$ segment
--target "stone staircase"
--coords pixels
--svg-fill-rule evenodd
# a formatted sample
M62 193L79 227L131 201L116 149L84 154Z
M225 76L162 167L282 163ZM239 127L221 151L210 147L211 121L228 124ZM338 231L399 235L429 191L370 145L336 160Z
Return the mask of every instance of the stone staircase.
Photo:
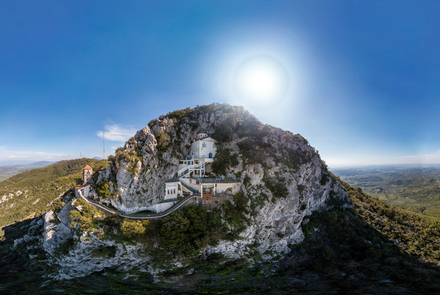
M191 192L192 194L196 194L195 193L194 189L187 185L187 184L180 180L181 185Z

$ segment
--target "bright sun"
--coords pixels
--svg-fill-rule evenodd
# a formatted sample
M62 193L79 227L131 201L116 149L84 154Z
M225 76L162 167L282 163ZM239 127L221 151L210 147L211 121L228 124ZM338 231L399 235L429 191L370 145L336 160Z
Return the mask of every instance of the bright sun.
M281 99L286 95L288 84L287 72L281 63L273 57L266 55L257 55L245 59L238 67L234 76L234 88L238 97L249 102L257 103L261 105L265 105Z

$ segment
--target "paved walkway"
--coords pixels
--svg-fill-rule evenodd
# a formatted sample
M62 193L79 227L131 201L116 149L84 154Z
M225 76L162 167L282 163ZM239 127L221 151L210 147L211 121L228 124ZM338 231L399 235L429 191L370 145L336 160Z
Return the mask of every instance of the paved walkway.
M122 217L125 218L135 220L144 220L157 219L165 217L182 206L183 205L190 200L197 197L200 198L200 195L194 195L196 194L185 197L173 206L170 208L162 212L158 213L145 214L129 215L123 214L120 212L109 208L89 199L85 197L81 196L83 199L91 205L100 210L108 214L117 214Z

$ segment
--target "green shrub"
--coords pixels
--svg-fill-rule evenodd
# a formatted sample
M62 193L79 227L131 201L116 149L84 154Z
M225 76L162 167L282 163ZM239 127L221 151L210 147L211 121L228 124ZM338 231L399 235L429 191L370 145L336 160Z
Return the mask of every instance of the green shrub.
M109 198L111 195L111 193L109 187L109 183L106 181L101 181L96 185L96 189L95 189L98 196L105 198Z
M233 132L233 130L231 126L227 123L223 123L219 125L218 125L213 135L211 136L219 142L223 143L228 141L232 138Z
M99 216L102 216L99 210L92 206L82 199L77 199L75 205L76 207L81 206L81 212L74 210L70 210L69 218L73 221L70 226L73 228L78 224L80 225L80 230L84 231L97 226L101 219Z
M59 199L55 199L57 200L54 200L51 206L51 208L53 211L57 213L61 211L61 210L65 205L66 204Z
M168 113L166 116L172 119L173 118L175 118L179 120L183 118L192 111L192 109L188 107L188 108L180 110L178 110Z
M97 257L103 257L101 258L108 257L115 257L117 248L115 247L117 246L101 246L92 251L92 256Z
M103 220L103 224L106 225L113 227L119 227L121 222L123 221L123 218L121 217L117 214L113 214L111 215L107 215Z
M246 228L246 225L249 221L245 215L249 213L248 204L248 199L243 192L237 192L233 198L233 202L226 202L221 205L221 210L223 213L224 219L232 229L230 233L233 235L229 238L235 238L241 232Z
M271 191L274 196L274 197L281 198L286 198L288 194L288 189L285 183L285 179L283 178L278 178L278 179L274 177L271 178L265 177L265 184L267 188Z
M124 219L121 225L121 232L124 237L128 239L132 239L143 235L146 233L146 227L148 226L149 222L148 220L136 220Z
M243 185L244 183L245 187L248 187L250 185L251 179L247 174L246 175L243 180Z
M161 236L161 243L163 247L169 250L177 251L184 243L187 237L186 232L190 226L190 222L185 215L183 211L175 211L165 218L161 224L160 232Z
M158 150L163 151L165 151L168 144L168 140L166 136L163 131L161 131L157 133L156 132L155 137L156 137Z
M324 185L331 179L329 173L328 175L328 171L323 171L321 175L321 177L320 184L323 185Z
M229 149L225 148L222 143L216 143L217 150L216 151L212 165L212 171L218 175L226 175L227 169L231 168L229 167L234 167L238 165L238 160L236 155L231 154Z
M108 161L113 162L114 163L116 159L117 158L113 155L109 155L108 157Z

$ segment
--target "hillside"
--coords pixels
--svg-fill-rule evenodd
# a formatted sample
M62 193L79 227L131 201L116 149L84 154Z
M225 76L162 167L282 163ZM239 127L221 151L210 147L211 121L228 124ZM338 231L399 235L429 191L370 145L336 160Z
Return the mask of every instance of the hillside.
M15 293L44 292L125 294L148 293L154 294L247 293L291 294L295 292L303 294L431 294L440 288L440 223L394 207L374 198L334 176L316 152L301 135L263 124L241 107L213 104L173 112L153 120L118 149L105 170L104 162L86 162L97 171L103 165L93 178L93 186L97 191L87 196L95 201L135 217L137 213L159 204L166 196L166 182L188 168L179 168L180 160L192 152L191 146L201 131L211 134L216 143L216 150L209 175L215 183L234 181L234 186L217 199L209 193L213 199L208 207L202 187L203 179L189 176L200 185L199 200L176 210L164 218L148 220L133 220L104 214L81 198L58 204L41 217L23 221L4 228L4 237L0 245L0 290ZM81 162L77 168L67 165L48 171L18 176L8 189L13 190L26 184L28 188L41 182L69 185L67 179L78 181L78 171L86 164ZM63 189L52 189L55 199Z
M329 211L316 211L301 224L305 234L304 241L290 246L292 251L282 259L271 261L258 258L251 265L244 259L226 260L222 255L212 255L187 259L183 266L176 265L160 275L161 283L155 282L150 274L146 272L142 264L129 269L123 268L107 268L84 277L64 280L49 280L42 277L57 271L56 266L45 263L48 256L32 236L41 236L42 224L38 225L37 219L21 222L7 228L5 238L0 244L0 291L16 294L22 293L45 294L49 292L81 293L132 294L144 293L159 294L248 293L290 294L294 293L311 294L434 294L440 286L439 251L438 246L439 224L388 205L335 178L346 188L356 209L345 209L337 199L329 200L333 206ZM124 247L135 249L136 242L151 243L154 227L139 236L123 237L120 241ZM118 248L105 245L91 252L89 259L99 261L107 257L114 257ZM171 255L155 250L149 254L154 255L154 264L162 264ZM104 221L112 232L116 229L122 230L124 222ZM68 254L71 248L64 246L58 249L58 257ZM26 234L31 237L13 247L14 241Z
M0 182L0 227L20 220L26 217L38 215L50 209L50 205L55 199L60 198L70 193L73 187L81 183L82 179L82 168L87 164L92 166L95 171L102 170L108 166L108 162L89 159L77 159L75 160L63 161L46 167L35 169L20 173Z
M218 243L199 243L191 241L191 245L200 251L212 253L220 252L231 258L249 255L255 251L267 258L289 252L288 244L300 242L303 237L300 225L303 218L313 211L326 207L325 201L331 197L348 201L346 193L338 183L329 177L327 168L315 150L302 136L262 123L243 108L222 104L213 104L171 112L151 121L148 125L129 139L123 148L117 150L110 166L100 174L98 182L109 186L109 191L106 197L99 197L99 201L112 206L128 214L150 209L165 199L165 182L175 177L179 170L180 160L189 155L196 136L202 131L211 134L216 146L216 151L209 174L214 181L233 181L238 184L232 187L227 202L218 201L215 209L224 221L223 230L228 238L216 235ZM168 248L176 248L185 241L177 239ZM202 179L190 178L188 185L192 181L201 183ZM240 251L235 251L237 240L240 240Z
M38 168L44 167L54 163L55 162L45 161L41 161L37 162L25 165L4 166L0 166L0 181L1 181L19 173L33 169Z
M419 213L436 218L440 218L440 169L436 167L425 167L389 166L368 168L355 168L339 170L334 170L337 175L343 180L355 187L360 187L368 194L394 206L414 212Z

